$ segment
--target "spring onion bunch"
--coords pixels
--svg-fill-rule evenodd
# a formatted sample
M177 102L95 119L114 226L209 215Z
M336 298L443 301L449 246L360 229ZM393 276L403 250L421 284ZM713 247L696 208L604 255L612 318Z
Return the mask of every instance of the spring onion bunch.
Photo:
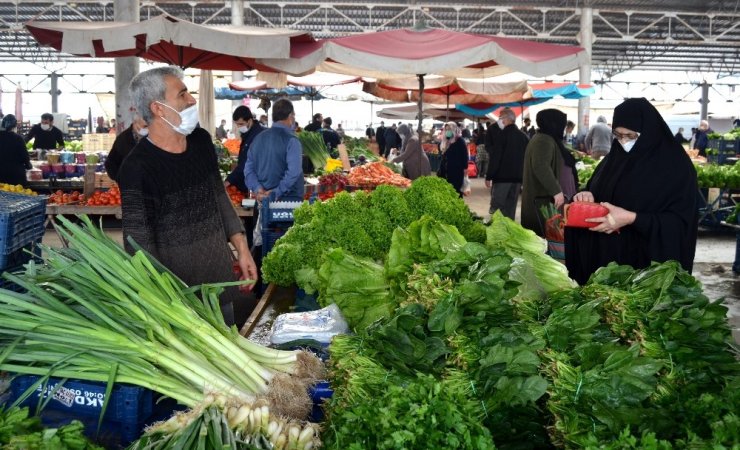
M71 244L69 249L44 248L44 265L29 264L23 274L4 274L4 277L26 289L27 294L0 290L0 344L5 349L0 355L0 369L11 372L87 380L130 383L151 389L193 408L211 391L246 401L253 401L256 396L267 396L274 411L289 417L303 418L311 408L306 387L320 376L322 365L318 359L303 352L273 350L257 345L240 336L236 328L225 327L217 296L228 283L190 288L141 250L131 256L83 215L81 226L60 217L60 234Z
M218 395L209 395L202 404L186 412L178 412L166 421L155 423L147 429L142 437L130 446L128 450L157 450L195 448L231 449L300 450L309 450L321 444L318 438L318 427L314 424L285 419L274 414L263 400L252 403L243 403Z

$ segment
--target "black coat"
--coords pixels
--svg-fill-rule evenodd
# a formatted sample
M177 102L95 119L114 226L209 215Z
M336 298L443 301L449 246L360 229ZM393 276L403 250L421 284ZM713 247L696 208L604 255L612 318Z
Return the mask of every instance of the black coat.
M382 126L378 126L375 133L376 139L377 144L378 142L379 149L379 153L382 154L385 152L385 137L386 127Z
M523 171L525 150L530 139L513 124L510 124L503 129L493 143L493 146L489 161L486 179L498 183L521 183Z
M440 165L440 170L439 175L444 177L455 189L462 197L461 189L463 184L468 165L468 152L464 139L458 138L455 142L450 145L444 153Z
M389 154L391 148L401 149L401 139L399 135L396 130L391 127L387 127L385 133L385 154Z
M32 168L28 152L25 145L23 138L19 135L11 131L0 131L0 182L15 185L19 184L25 186L27 185L26 176L26 170Z
M249 148L252 142L257 135L266 129L254 121L253 124L246 133L241 135L241 141L240 150L238 156L237 165L233 171L227 176L226 181L235 186L242 192L247 193L248 189L245 182L244 170L247 159Z
M64 148L64 141L62 132L53 125L49 130L45 131L42 129L40 124L36 124L31 129L24 139L27 142L34 138L33 149L47 149Z
M110 152L106 159L105 164L106 171L112 180L117 181L118 172L122 163L138 142L132 125L129 127L116 137Z
M598 268L612 262L629 265L635 268L645 268L653 261L662 262L676 259L687 272L692 269L697 237L698 220L696 171L683 148L676 142L672 133L655 108L645 98L628 99L614 110L613 126L626 128L641 133L630 153L625 152L620 143L614 139L610 152L597 167L585 189L592 192L596 202L607 202L637 214L633 224L621 228L618 233L609 234L576 228L566 228L565 239L566 263L571 277L583 285Z

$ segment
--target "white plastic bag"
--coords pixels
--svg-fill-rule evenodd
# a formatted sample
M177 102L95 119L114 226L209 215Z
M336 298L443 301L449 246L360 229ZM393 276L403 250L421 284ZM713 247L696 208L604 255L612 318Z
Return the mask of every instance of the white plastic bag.
M332 304L322 309L313 311L294 313L288 313L278 316L273 323L270 342L275 345L301 339L313 339L322 344L329 344L334 336L340 334L345 334L350 330L347 323L336 304Z

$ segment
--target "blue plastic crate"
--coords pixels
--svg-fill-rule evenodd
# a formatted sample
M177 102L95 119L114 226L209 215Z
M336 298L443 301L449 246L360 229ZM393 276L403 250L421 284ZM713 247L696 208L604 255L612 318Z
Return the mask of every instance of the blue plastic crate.
M262 257L266 256L273 248L277 240L285 234L287 230L285 229L274 228L272 229L262 229Z
M0 254L10 254L29 243L40 240L45 232L44 225L46 217L46 198L23 195L0 191Z
M50 377L44 389L43 383L38 385L35 390L21 405L36 408L43 391L45 399L52 395L46 404L44 410L67 412L73 417L90 417L96 420L99 416L105 401L106 383L98 382L74 380L67 380L62 386L56 387L62 379ZM116 383L113 387L103 420L130 423L139 423L151 417L154 403L154 396L151 390L136 386L120 383ZM18 375L11 382L9 403L15 402L24 392L38 381L42 377L33 375Z
M40 261L40 250L38 246L40 239L27 244L7 254L0 253L0 273L9 269L9 268L22 269L21 266L27 263L34 258Z
M285 202L296 206L283 208L279 207L270 207L270 202L267 200L263 200L261 204L260 215L260 221L261 219L263 228L268 228L276 224L292 224L294 220L294 210L303 202Z
M328 381L321 381L309 389L309 395L311 396L313 403L312 411L309 420L315 423L321 422L324 418L323 403L331 399L333 395L333 392Z
M135 423L108 421L103 421L98 429L98 419L93 417L77 416L68 412L49 410L43 410L39 416L43 425L48 428L57 428L68 424L74 420L80 421L84 427L84 434L89 440L106 449L124 449L141 436L149 421L144 421Z

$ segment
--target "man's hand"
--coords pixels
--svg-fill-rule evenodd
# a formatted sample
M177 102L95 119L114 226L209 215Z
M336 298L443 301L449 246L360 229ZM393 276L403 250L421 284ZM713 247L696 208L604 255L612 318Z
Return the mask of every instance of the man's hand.
M267 199L268 199L271 191L267 191L262 188L259 188L255 195L256 200L261 202L262 200Z
M485 187L490 189L492 186L492 181L490 180L485 180Z
M229 181L225 180L224 183L224 187L228 188L231 184Z
M256 265L249 249L246 237L242 232L231 235L230 241L237 251L237 262L241 273L238 280L252 280L256 282L258 278L258 273ZM254 288L254 283L242 286L239 290L246 291L250 291Z

